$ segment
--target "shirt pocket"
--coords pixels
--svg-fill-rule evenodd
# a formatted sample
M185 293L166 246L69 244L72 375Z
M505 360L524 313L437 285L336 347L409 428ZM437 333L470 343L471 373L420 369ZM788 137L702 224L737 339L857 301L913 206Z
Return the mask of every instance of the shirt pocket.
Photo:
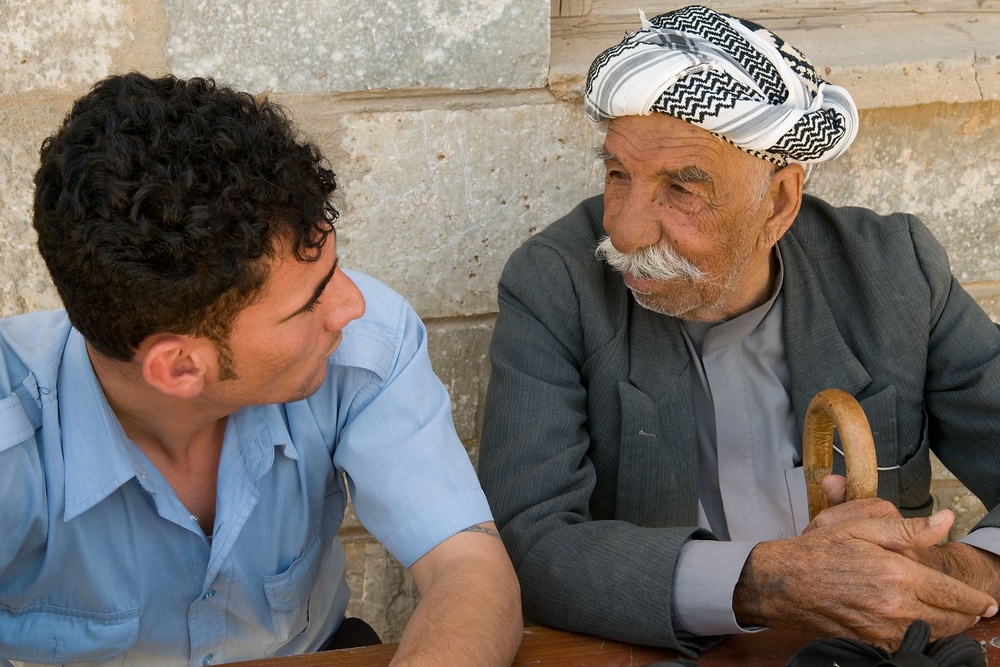
M14 392L0 400L0 452L1 452L32 437L41 424L39 411L22 386L17 388ZM24 382L32 381L33 387L33 376L29 376Z
M785 470L785 480L789 496L794 535L800 535L809 522L808 496L803 466L792 467Z
M0 657L15 661L50 665L57 664L105 661L125 653L137 640L139 626L139 608L119 612L101 613L42 605L15 610L0 604Z
M284 571L278 574L264 577L263 584L269 607L273 634L279 646L294 636L306 632L309 627L309 598L317 579L322 561L324 540L322 530L317 530L302 554Z

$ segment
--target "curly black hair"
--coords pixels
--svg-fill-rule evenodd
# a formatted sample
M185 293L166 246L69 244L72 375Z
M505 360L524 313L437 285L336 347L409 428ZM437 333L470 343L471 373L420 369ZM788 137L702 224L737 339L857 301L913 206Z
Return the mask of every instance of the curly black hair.
M209 337L225 354L234 317L260 293L279 238L288 243L298 261L315 261L338 215L329 199L336 187L334 176L316 145L299 140L294 126L279 105L203 78L180 80L172 76L153 78L134 73L106 77L75 103L57 133L43 141L35 180L34 222L39 248L72 323L99 353L127 362L144 339L159 332Z

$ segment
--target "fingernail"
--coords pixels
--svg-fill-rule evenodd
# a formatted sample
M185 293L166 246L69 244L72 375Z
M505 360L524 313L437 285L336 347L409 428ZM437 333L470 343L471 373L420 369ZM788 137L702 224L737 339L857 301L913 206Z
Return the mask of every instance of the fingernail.
M997 605L991 605L987 610L985 614L983 614L987 617L992 617L997 614L998 609Z
M942 510L930 516L928 522L930 526L935 527L941 524L946 519L947 515L947 510Z

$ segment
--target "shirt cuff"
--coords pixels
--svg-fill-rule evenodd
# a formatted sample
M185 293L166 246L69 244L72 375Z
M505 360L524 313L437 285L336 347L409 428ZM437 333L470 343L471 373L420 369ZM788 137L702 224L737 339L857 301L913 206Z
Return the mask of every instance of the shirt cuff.
M1000 528L992 527L985 527L973 531L956 541L973 546L996 555L1000 555Z
M733 609L733 593L743 567L749 554L758 542L731 542L704 540L689 540L681 548L674 576L672 605L675 621L682 629L696 636L751 633L758 632L761 628L743 628L737 623Z

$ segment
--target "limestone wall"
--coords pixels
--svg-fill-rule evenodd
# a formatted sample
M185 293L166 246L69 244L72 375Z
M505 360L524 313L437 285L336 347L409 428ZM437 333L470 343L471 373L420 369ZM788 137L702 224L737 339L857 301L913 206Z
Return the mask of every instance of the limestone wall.
M36 253L30 222L31 184L39 144L92 82L108 74L135 69L152 74L207 75L255 92L267 92L287 106L302 130L320 144L340 177L340 251L344 265L375 274L407 297L427 323L434 366L451 392L457 429L475 462L488 366L486 352L495 311L495 282L510 250L584 197L601 191L602 171L590 152L596 140L580 111L579 86L592 55L621 36L600 31L616 21L635 26L634 10L615 0L573 2L575 18L549 18L559 3L546 0L296 0L0 0L0 316L60 305ZM1000 45L995 2L980 0L921 3L823 2L751 3L733 0L712 5L769 23L828 69L829 78L853 87L863 110L863 130L848 157L814 172L809 189L836 202L919 213L950 250L957 275L996 319L1000 319L1000 203L997 186L1000 181ZM352 613L368 619L388 641L396 639L417 598L409 579L352 518L341 531L351 559ZM974 515L977 509L942 469L937 472L938 500ZM649 15L678 5L645 3Z

